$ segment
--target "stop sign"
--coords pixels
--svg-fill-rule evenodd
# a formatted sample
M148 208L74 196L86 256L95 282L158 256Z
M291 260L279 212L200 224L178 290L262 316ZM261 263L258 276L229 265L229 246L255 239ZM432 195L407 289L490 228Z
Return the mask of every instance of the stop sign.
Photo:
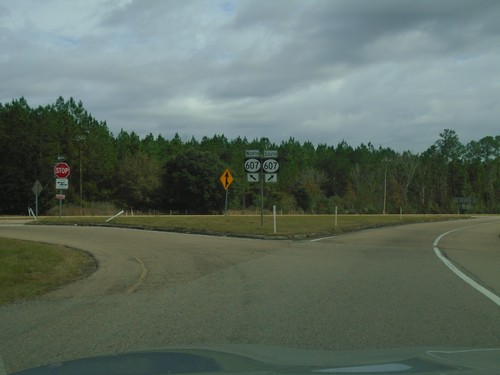
M63 162L58 162L60 163L55 164L54 169L54 173L57 178L61 178L62 179L67 178L70 174L70 168L68 164Z

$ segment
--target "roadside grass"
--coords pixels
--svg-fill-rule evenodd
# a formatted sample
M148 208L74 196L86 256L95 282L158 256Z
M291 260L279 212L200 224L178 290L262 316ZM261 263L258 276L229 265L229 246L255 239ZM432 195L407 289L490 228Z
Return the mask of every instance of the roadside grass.
M3 304L26 299L39 295L63 285L84 277L96 269L96 262L91 256L83 252L63 246L46 244L28 241L0 238L0 304Z
M357 230L384 226L405 224L421 222L430 222L470 218L470 216L460 215L338 215L336 227L334 215L276 215L276 233L274 233L273 217L269 215L264 216L262 226L260 215L230 215L226 216L216 215L160 215L158 216L119 216L106 224L107 217L81 217L43 218L38 220L37 224L51 224L117 226L142 229L159 230L178 232L242 236L269 236L277 238L306 238L338 234Z

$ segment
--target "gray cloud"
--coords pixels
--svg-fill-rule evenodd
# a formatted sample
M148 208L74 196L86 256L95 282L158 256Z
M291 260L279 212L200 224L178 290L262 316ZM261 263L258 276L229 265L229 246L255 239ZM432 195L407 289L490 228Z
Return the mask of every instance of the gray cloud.
M362 142L403 150L422 151L433 143L444 128L456 129L463 142L489 135L498 135L500 56L500 2L483 0L379 0L375 1L331 0L308 1L294 0L161 1L157 0L73 2L47 1L41 5L35 0L0 4L0 101L4 103L23 95L32 106L50 104L60 95L83 101L86 108L99 120L105 120L115 135L121 128L144 135L151 132L169 137L176 132L188 138L222 133L229 137L267 137L276 142L292 137L334 145L344 139L354 147Z

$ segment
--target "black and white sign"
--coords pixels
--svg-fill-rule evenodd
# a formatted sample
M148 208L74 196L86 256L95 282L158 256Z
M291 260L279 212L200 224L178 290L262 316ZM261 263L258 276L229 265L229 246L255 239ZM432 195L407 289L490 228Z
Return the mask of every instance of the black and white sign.
M250 182L259 182L259 177L260 177L259 173L247 173L247 181Z
M278 156L278 151L276 150L264 150L264 158L277 158Z
M271 183L273 182L277 182L277 173L266 173L264 177L265 178L265 182Z
M260 151L258 150L245 150L245 157L248 158L256 158L260 157Z
M246 158L244 166L247 173L247 182L277 182L277 172L280 166L278 160L278 150L265 150L262 152L259 150L245 150L245 158Z
M273 159L268 159L264 161L262 166L264 171L268 173L274 173L278 171L279 167L279 163L277 160Z
M259 160L254 158L250 158L245 161L245 170L250 173L252 173L259 172L261 167L261 163Z
M69 183L67 178L57 178L56 181L56 189L68 189L69 187Z

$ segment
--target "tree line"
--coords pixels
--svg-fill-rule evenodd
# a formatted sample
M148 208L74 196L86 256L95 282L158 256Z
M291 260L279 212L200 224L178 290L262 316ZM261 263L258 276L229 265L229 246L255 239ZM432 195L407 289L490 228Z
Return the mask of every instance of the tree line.
M368 143L354 147L341 140L337 145L315 144L290 138L277 145L264 137L251 140L239 137L229 140L223 135L184 140L176 133L170 138L151 134L141 137L134 132L120 131L116 136L110 132L105 122L96 120L84 107L82 103L60 97L53 104L31 108L23 97L0 106L0 214L25 214L28 206L33 207L35 198L32 187L37 179L43 187L39 200L40 213L46 212L57 204L53 166L60 156L71 166L69 189L65 192L67 203L84 207L93 202L111 202L118 208L186 213L220 213L224 208L225 192L218 178L227 167L235 178L228 195L228 208L234 210L252 210L261 205L260 184L249 182L244 167L246 150L278 150L280 167L277 182L265 184L264 205L269 210L274 204L285 213L332 213L337 206L340 213L399 213L400 207L407 213L454 213L459 212L500 213L500 136L489 136L463 145L454 130L446 129L426 151L416 154L409 151L400 152Z

